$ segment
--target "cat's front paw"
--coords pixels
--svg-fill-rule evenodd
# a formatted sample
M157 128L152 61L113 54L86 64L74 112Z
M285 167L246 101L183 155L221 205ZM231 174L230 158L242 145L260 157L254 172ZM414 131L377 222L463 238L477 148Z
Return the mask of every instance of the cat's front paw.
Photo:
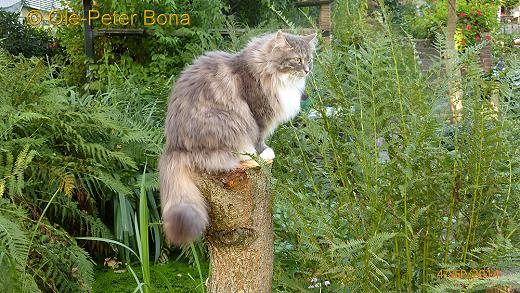
M260 156L263 160L268 161L272 160L276 157L275 156L273 149L269 147L267 147L260 155Z

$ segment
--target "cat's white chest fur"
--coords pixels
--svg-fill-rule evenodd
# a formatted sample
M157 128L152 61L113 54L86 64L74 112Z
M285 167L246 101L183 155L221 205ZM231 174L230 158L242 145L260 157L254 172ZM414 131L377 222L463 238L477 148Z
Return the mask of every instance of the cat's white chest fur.
M285 122L295 117L298 113L300 109L300 103L302 94L305 88L305 78L298 79L294 79L287 76L281 78L277 88L279 101L281 105L282 109L282 113L280 118L281 122Z

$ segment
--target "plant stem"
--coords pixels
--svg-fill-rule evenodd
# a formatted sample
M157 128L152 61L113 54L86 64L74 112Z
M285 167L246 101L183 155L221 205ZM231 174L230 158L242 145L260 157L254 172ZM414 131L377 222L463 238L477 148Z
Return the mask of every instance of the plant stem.
M482 157L482 152L484 136L484 118L482 112L480 114L480 121L481 123L480 128L480 132L479 155L476 168L476 179L473 195L472 205L472 209L470 219L470 224L467 235L466 240L465 246L463 254L463 264L466 264L466 260L467 254L469 248L470 240L471 233L474 228L475 222L474 218L476 217L475 214L476 208L477 196L479 188L480 180L481 165Z
M201 292L204 293L205 291L204 279L203 278L202 271L199 260L198 255L194 246L192 242L190 245L190 247L194 257L197 268L199 275L200 282L201 288Z
M504 210L502 220L500 226L501 230L507 217L507 209L509 201L511 195L512 183L512 172L513 174L512 165L512 161L513 157L511 156L510 155L509 164L509 174L508 191L506 201L504 204Z
M141 250L140 252L141 264L143 275L144 284L143 288L145 293L150 292L151 288L150 265L149 254L148 223L148 218L147 195L145 189L145 181L146 163L143 171L140 189L139 216L139 224L140 236Z
M401 273L400 275L401 265L399 255L398 237L394 237L394 249L396 256L397 263L396 270L397 279L396 289L399 291L401 288Z
M44 216L50 205L51 204L58 193L60 189L61 188L58 188L49 201L43 211L39 218L38 222L35 224L27 250L26 260L29 259L30 248L31 248L33 241L39 226Z

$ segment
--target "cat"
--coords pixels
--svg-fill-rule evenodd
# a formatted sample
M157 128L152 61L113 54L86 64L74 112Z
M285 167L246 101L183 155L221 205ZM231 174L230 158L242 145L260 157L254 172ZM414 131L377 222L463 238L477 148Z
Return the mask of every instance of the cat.
M175 245L187 244L194 241L204 232L209 222L206 202L190 176L193 171L227 171L238 167L241 161L251 159L247 154L257 154L265 160L272 160L275 156L274 151L264 143L278 125L291 119L299 113L300 101L304 96L305 80L312 67L312 61L317 41L316 34L305 36L298 36L279 31L276 33L254 38L240 52L233 54L220 51L207 52L182 72L170 96L165 124L166 143L164 152L159 159L160 190L163 227L167 241Z

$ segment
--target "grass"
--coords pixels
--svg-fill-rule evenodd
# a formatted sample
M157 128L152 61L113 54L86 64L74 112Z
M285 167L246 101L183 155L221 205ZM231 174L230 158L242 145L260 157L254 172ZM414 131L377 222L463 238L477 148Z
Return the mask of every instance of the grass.
M136 229L136 234L140 241L138 241L138 245L142 268L144 284L144 293L149 293L151 284L150 269L149 243L149 239L148 235L150 226L149 224L147 200L147 194L145 189L146 169L146 164L145 166L142 177L140 189L139 208L139 230Z
M195 288L201 285L197 277L198 273L197 269L190 265L183 262L175 262L169 262L162 264L151 265L150 284L151 292L195 292ZM108 293L133 292L135 288L135 280L131 272L127 271L123 273L117 273L105 267L99 266L96 268L95 281L93 287L93 292ZM139 279L143 278L140 265L132 265ZM200 265L204 276L207 276L208 267L208 263L204 263ZM168 281L168 284L164 279L165 277Z
M128 270L137 286L133 288L133 292L139 291L144 293L155 292L160 288L164 287L170 292L180 292L175 290L171 283L171 278L169 278L159 270L155 269L150 265L149 244L149 234L151 226L149 220L149 210L147 204L147 193L145 189L146 177L146 164L141 179L140 187L139 206L139 217L134 217L135 221L135 236L137 240L138 254L126 245L115 240L93 237L79 237L76 239L99 241L118 245L126 251L133 254L139 260L140 274L138 274L130 264L126 264ZM203 269L203 265L200 261L194 245L192 243L190 248L193 255L198 275L198 285L190 287L192 293L195 288L203 293L205 292L204 278L204 272L207 272L207 269ZM159 278L161 282L154 282L152 286L152 274ZM191 274L187 275L194 281L195 281Z

